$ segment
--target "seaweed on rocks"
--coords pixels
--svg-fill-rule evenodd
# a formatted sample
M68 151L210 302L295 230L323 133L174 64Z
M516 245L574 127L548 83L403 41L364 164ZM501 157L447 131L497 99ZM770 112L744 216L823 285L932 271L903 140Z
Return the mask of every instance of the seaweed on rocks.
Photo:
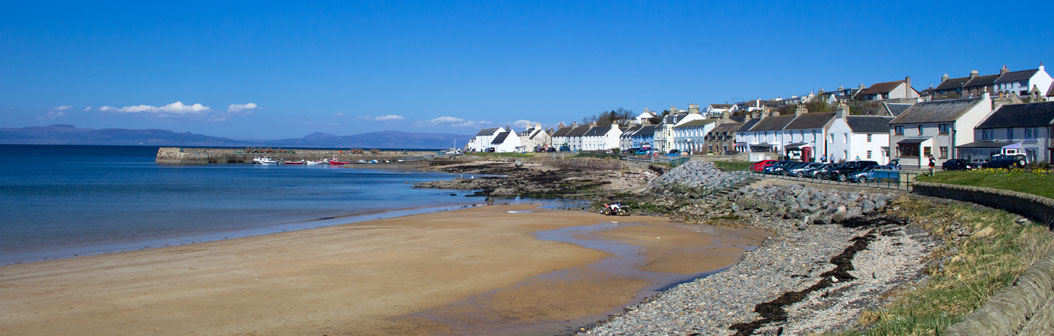
M800 291L784 293L775 299L770 301L757 304L753 310L763 318L749 322L734 324L728 328L736 331L736 336L752 335L756 330L769 323L778 322L785 322L788 314L784 308L803 300L811 293L831 287L835 283L857 279L848 272L854 270L852 263L853 258L857 252L865 250L870 243L878 237L876 235L887 234L881 228L888 225L905 225L905 220L890 218L853 218L840 222L842 226L850 228L865 227L874 227L865 234L851 239L853 243L847 247L839 254L830 259L830 263L837 267L821 274L819 281L807 288Z

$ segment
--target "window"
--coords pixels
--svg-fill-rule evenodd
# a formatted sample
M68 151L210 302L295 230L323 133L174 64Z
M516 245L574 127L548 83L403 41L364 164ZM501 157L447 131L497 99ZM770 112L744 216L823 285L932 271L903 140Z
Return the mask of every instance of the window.
M867 134L867 139L865 140L869 143L872 142L872 134ZM870 155L868 155L868 158L870 158Z
M897 135L904 135L904 130L903 126L895 126L894 129L894 134Z
M949 134L950 132L950 128L948 124L939 124L939 134Z
M1014 129L1012 128L1008 128L1007 131L1007 139L1009 140L1014 139Z
M843 143L848 143L848 133L843 133Z
M925 147L923 147L923 151L924 157L928 157L932 155L931 147L927 146Z
M939 146L940 155L940 159L947 159L948 157L948 147L946 146L941 146L940 148Z
M830 134L829 137L829 142L833 144L834 142L834 134Z
M910 144L906 145L899 145L897 148L899 158L900 157L919 157L919 148L917 145Z
M919 125L918 128L918 135L922 136L924 132L923 131L923 125Z
M1025 136L1023 137L1026 139L1030 139L1034 137L1032 128L1025 128L1024 131Z
M989 129L983 129L982 132L982 140L992 140L993 136L993 130Z
M867 159L871 159L872 157L872 150L867 150L866 153L866 157Z

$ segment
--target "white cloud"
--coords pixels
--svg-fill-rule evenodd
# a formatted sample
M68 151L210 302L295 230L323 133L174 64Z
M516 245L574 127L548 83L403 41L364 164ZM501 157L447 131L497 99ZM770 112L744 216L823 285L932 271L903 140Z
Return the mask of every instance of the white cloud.
M389 115L375 116L377 117L371 116L360 116L359 119L379 121L386 121L403 120L404 118L403 116L391 114L387 114Z
M232 104L228 106L227 111L233 113L245 111L250 111L258 108L257 104L250 102L246 104Z
M439 126L462 127L476 127L493 124L493 122L487 121L472 121L450 116L442 116L418 123L421 125L434 125Z
M511 125L515 127L520 129L524 129L529 128L534 126L536 122L534 122L527 120L522 120L522 119L511 123Z
M51 110L53 111L48 111L48 112L41 116L37 117L38 120L51 120L64 116L64 112L57 110Z
M88 106L84 108L83 111L86 112L90 111L92 108L92 106Z
M122 113L140 113L156 115L161 117L174 116L197 116L213 111L210 107L197 103L190 105L186 105L180 101L161 106L143 105L139 105L120 107L103 106L98 109L101 111L110 111Z
M336 113L335 116L340 117L344 117L344 113Z
M56 107L50 109L53 111L61 111L70 109L73 106L69 105L63 105Z

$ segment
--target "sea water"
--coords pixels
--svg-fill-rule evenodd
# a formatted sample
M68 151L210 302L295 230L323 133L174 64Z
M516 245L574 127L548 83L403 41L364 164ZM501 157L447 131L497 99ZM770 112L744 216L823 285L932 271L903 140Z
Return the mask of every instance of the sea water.
M409 209L444 210L481 202L480 198L466 197L471 191L412 189L412 183L449 178L449 174L316 166L266 166L238 164L186 166L162 165L154 163L157 147L131 146L70 146L0 145L0 264L4 264L263 234L415 213Z

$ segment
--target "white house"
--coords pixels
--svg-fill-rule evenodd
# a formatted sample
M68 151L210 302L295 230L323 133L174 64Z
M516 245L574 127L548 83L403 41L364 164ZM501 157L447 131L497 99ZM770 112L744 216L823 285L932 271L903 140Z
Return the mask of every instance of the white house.
M642 129L645 125L633 125L628 128L620 135L619 140L619 147L620 151L626 151L633 148L633 137L636 132Z
M989 95L986 91L981 98L969 98L942 100L918 103L912 106L890 121L888 131L890 135L889 146L893 152L891 157L900 160L900 164L905 167L924 168L928 163L928 157L933 156L938 166L948 159L951 159L956 147L974 142L974 130L992 111L992 103Z
M673 148L682 152L695 153L705 152L706 136L718 125L718 119L699 119L683 123L673 127Z
M827 141L827 150L825 154L829 162L836 162L856 160L866 160L875 161L881 164L887 164L889 160L889 122L894 118L890 116L850 116L842 110L836 110L836 116L828 130Z
M706 111L707 116L720 116L727 112L730 114L735 112L739 110L739 106L736 104L711 104L707 107Z
M825 139L825 135L835 118L837 113L807 113L804 107L798 107L795 112L795 116L791 122L787 124L779 134L781 138L779 143L784 145L781 153L790 159L811 162L819 162L827 151ZM844 115L847 111L847 107L841 105L839 109Z
M1037 103L1006 105L1001 106L974 129L974 136L977 141L957 147L957 157L975 162L985 162L995 154L1024 154L1029 162L1050 162L1054 156L1054 143L1051 139L1051 125L1054 125L1054 102L1042 102Z
M540 123L537 123L531 127L526 129L518 134L521 144L526 151L532 151L545 149L552 146L552 137L542 128Z
M498 127L500 128L485 128L478 132L466 145L466 151L485 151L487 147L489 147L492 141L501 133L505 131L504 128Z
M500 133L493 139L488 147L494 149L494 152L506 153L519 152L524 150L524 149L520 141L520 137L510 128L509 129Z
M750 132L750 129L766 116L765 114L759 114L759 115L744 121L740 128L738 128L734 133L735 152L750 152L750 144L755 143L757 140L754 133Z
M1001 74L994 84L996 92L1006 95L1011 94L1021 97L1033 96L1044 97L1054 81L1050 75L1046 72L1042 63L1037 67L1039 68L1019 71L1012 71Z
M599 126L591 127L582 137L582 150L589 151L596 151L614 149L619 149L619 139L622 133L617 123L613 123L608 127Z
M584 142L584 135L589 131L592 126L588 125L578 125L569 130L566 135L567 139L566 146L569 150L574 151L579 151L583 150Z
M748 130L745 133L746 145L750 152L760 152L783 153L785 141L783 143L783 129L794 120L795 115L779 115L779 111L771 111L769 116L762 118Z
M644 108L644 111L633 119L637 125L642 125L646 123L646 121L651 119L655 117L655 114L647 108Z
M654 132L654 138L653 147L656 151L663 152L667 152L675 148L673 129L676 126L695 120L701 120L705 118L700 114L697 104L691 104L688 111L684 112L672 113L665 116ZM675 106L671 106L670 111L678 111Z
M632 144L630 148L651 149L653 148L654 138L654 134L657 127L656 125L643 125L640 129L634 132L631 136Z
M917 99L919 96L918 92L911 87L911 79L909 75L904 80L887 82L876 83L865 89L858 92L855 98L863 100L877 100L900 99Z

